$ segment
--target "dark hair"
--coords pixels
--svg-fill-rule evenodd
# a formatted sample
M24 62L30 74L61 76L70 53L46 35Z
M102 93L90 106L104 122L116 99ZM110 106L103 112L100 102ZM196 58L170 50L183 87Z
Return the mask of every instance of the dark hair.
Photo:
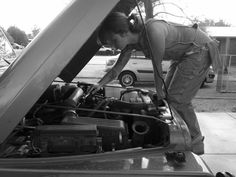
M105 44L107 39L110 37L111 33L124 33L130 31L134 33L138 33L142 30L142 26L140 20L136 15L132 14L129 17L124 14L125 13L119 12L112 12L112 13L108 15L108 16L103 22L100 27L98 34L98 37L102 44Z

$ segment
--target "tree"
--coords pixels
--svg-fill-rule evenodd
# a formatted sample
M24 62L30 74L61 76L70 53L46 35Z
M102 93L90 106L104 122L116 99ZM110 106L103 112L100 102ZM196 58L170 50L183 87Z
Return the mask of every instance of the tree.
M131 9L135 8L137 4L135 3L138 3L141 7L142 9L140 10L145 11L147 18L152 18L153 16L153 4L157 1L161 1L159 0L120 0L120 1L114 10L115 11L117 11L125 13L128 16L131 11Z
M40 28L35 25L32 30L32 38L33 38L40 32Z
M154 16L153 11L154 5L153 7L154 2L158 1L160 0L154 0L156 1L150 0L142 0L144 4L145 12L146 16L146 20L150 18L153 18Z
M225 22L225 21L221 19L222 20L220 20L217 22L215 22L215 26L230 26L232 25Z
M145 16L146 20L150 18L157 17L161 14L168 14L168 15L180 18L183 18L188 20L192 23L197 23L199 27L203 28L207 26L232 26L223 20L215 21L212 19L208 19L200 20L197 18L191 18L187 16L182 8L178 5L176 3L168 2L165 0L139 0L139 5L141 9L142 14L143 13L145 12ZM168 5L168 6L170 5L177 8L181 13L183 15L180 15L174 14L165 10L163 11L158 10L159 7L164 7ZM154 12L155 10L155 14Z
M198 24L198 25L202 30L206 32L206 27L213 26L217 27L226 26L226 27L231 26L231 25L222 20L216 21L212 20L214 19L209 19L199 20L199 19L195 17L193 20L194 22Z
M197 24L201 27L212 26L218 26L216 27L223 26L231 26L231 25L222 20L216 21L215 21L212 19L207 19L207 18L203 20L199 20L199 19L195 17L193 20L194 22L199 23Z
M18 28L14 26L12 26L8 28L7 32L11 35L14 40L14 42L20 45L26 46L28 43L28 39L26 33Z
M166 2L163 0L139 0L139 4L141 12L141 13L145 13L145 18L146 20L150 18L158 17L161 14L166 14L177 17L181 18L185 18L191 21L192 20L188 18L181 7L174 3L170 2ZM178 8L183 15L181 16L179 16L170 12L165 11L161 11L157 9L160 7L165 8L166 5L170 5L175 7ZM155 14L154 12L155 10Z

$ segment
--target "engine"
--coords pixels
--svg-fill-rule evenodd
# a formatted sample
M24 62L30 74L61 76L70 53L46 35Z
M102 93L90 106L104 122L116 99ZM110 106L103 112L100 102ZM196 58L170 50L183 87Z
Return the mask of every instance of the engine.
M139 147L142 148L147 148L167 145L169 140L168 126L165 122L161 121L162 111L156 108L155 104L155 94L146 90L131 88L121 91L120 98L106 97L105 88L100 89L96 94L87 94L91 84L79 83L75 85L66 84L64 85L55 84L50 86L25 116L22 121L4 144L5 149L1 152L1 157L45 157L71 155L77 155L97 153L101 153Z

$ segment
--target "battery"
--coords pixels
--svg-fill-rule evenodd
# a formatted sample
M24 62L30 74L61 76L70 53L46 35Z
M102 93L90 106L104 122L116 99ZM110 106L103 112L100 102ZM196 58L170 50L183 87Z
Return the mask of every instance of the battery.
M99 136L102 138L102 146L104 151L118 150L127 148L129 146L128 141L128 133L127 128L123 120L114 120L97 118L85 117L79 117L75 119L71 118L67 118L62 121L62 124L81 125L86 125L95 124L97 127Z
M98 150L97 143L97 137L98 133L96 125L90 125L92 124L88 125L47 125L39 126L35 129L33 137L33 144L40 149L42 153L62 153L83 154L94 153Z

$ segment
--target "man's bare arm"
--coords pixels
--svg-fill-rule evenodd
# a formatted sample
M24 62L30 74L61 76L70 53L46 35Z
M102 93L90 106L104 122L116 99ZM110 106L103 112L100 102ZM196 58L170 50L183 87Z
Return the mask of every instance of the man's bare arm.
M131 56L131 55L133 48L133 47L129 45L124 49L123 49L117 61L110 71L104 75L104 76L98 83L99 87L101 87L106 84L115 79L119 74L128 62Z

